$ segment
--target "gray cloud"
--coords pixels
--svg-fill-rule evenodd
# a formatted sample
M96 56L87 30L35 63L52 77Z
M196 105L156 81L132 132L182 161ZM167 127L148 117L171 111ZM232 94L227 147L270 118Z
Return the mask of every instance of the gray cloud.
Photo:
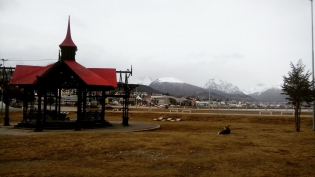
M56 0L40 1L0 1L0 30L0 58L6 58L10 60L5 63L12 66L19 64L45 65L52 61L42 60L40 59L57 59L59 45L65 38L68 15L71 15L71 23L72 37L79 50L76 57L78 62L88 67L113 67L123 71L133 65L134 71L133 77L139 77L148 76L154 79L166 76L174 77L188 83L203 86L212 76L217 76L242 88L248 88L259 83L270 85L277 84L290 68L290 60L294 63L301 58L306 65L307 69L311 69L311 28L310 1L267 0L263 1L239 0L213 1L202 0L192 1L187 0L157 1L149 0L143 1L139 0L131 1L124 0L116 1L97 0L85 1ZM37 62L29 61L35 59L41 60Z

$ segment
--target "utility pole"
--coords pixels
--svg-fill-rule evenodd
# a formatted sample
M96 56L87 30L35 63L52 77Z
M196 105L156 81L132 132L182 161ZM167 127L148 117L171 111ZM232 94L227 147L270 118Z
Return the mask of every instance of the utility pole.
M4 78L5 72L4 74L5 70L5 64L4 66L5 61L9 60L7 59L1 59L3 63L3 64L0 65L3 66L2 75L2 82L1 97L1 112L3 112L3 107L4 99L3 101L4 96L3 98L4 86Z
M2 109L4 100L5 98L5 111L4 124L2 125L7 126L11 125L9 123L9 101L10 103L9 98L9 88L8 83L4 83L7 82L7 73L5 73L5 67L4 62L8 60L9 59L1 59L3 62L3 74L2 91L1 89L2 93L2 105L1 109ZM5 89L6 96L5 97L3 96L4 92Z
M313 27L313 0L309 0L311 1L311 15L312 31L312 78L313 90L315 89L314 82L314 42ZM315 130L315 102L313 102L313 130Z
M3 112L3 100L4 102L3 97L4 82L4 66L2 71L3 75L2 73L2 79L1 92L1 108L0 112ZM3 65L1 64L0 64L1 67Z

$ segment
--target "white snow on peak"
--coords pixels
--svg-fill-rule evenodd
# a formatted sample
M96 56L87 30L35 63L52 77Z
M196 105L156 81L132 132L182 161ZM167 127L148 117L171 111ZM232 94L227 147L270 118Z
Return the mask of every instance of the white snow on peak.
M178 79L171 77L163 77L158 79L155 81L159 82L163 82L178 83L184 83L184 82Z
M263 92L269 89L280 89L281 91L282 87L283 81L278 82L276 85L268 85L261 83L256 84L256 86L251 88L252 89L247 90L243 90L243 94L244 93L248 95L253 94L259 95Z
M207 80L209 81L205 84L204 88L207 89L209 88L209 84L210 84L210 88L216 90L222 91L226 93L241 93L241 92L238 87L233 85L233 84L223 81L219 76L215 76L215 78L213 79Z
M255 86L247 90L243 90L244 93L248 95L255 93L260 93L266 90L268 89L266 88L270 87L262 83L257 83Z

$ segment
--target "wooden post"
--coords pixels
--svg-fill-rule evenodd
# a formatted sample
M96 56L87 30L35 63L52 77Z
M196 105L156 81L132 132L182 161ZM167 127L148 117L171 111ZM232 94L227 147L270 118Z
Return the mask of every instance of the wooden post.
M80 131L83 129L81 129L82 113L82 89L80 88L80 84L78 87L77 94L78 99L77 104L77 118L75 131Z
M61 109L61 86L58 90L58 117L60 115Z
M87 93L85 88L83 91L83 101L82 99L83 105L83 115L86 115L86 97Z
M47 91L45 88L44 93L44 106L43 111L44 109L43 114L44 114L43 123L46 123L47 110L46 112L47 108Z
M128 100L130 92L127 84L125 82L125 94L124 99L123 114L123 120L122 124L125 126L129 126L128 119L129 121L128 112Z
M36 132L40 132L43 131L41 117L42 116L41 111L41 105L42 101L41 103L42 91L40 90L39 89L37 94L38 98L38 102L37 117L36 121L35 130Z
M6 126L10 126L9 119L10 121L9 114L9 105L10 101L9 96L9 88L7 85L7 88L6 88L4 93L7 95L4 96L5 100L4 98L5 102L5 111L4 124L2 125Z
M105 125L105 103L106 105L105 100L105 92L103 89L102 91L101 106L101 124L104 125Z
M56 89L55 100L56 100L55 105L55 113L56 115L54 116L57 116L58 110L58 103L57 105L58 101L58 88ZM57 117L54 117L55 120Z
M24 87L24 91L23 95L24 99L23 104L23 122L26 122L27 120L27 116L28 102L28 95L27 97L28 93L28 90L25 88Z
M9 109L10 97L10 93L9 93L10 91L8 83L8 79L7 72L5 72L5 68L3 63L3 71L2 84L2 88L1 90L3 95L2 96L2 102L6 103L5 104L5 111L4 124L2 125L7 126L9 126L10 125L9 120L10 120L9 115ZM2 58L3 62L7 60L8 59L3 59Z

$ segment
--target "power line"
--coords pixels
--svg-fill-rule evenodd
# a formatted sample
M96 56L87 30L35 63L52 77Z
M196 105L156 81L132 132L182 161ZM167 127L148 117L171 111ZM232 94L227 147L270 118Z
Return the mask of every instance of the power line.
M39 61L52 60L59 60L57 59L45 59L31 60L17 60L11 59L8 61Z

